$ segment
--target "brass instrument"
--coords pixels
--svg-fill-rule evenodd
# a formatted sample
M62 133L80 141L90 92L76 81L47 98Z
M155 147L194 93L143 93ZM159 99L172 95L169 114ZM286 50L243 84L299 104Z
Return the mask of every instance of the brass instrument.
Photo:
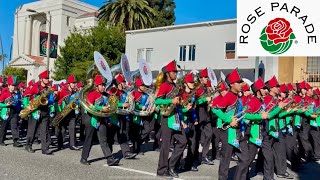
M76 101L80 98L76 97L71 101L69 102L59 114L57 114L52 121L52 125L56 127L57 127L62 120L73 110L77 109L78 107L76 103Z
M244 108L242 111L233 116L234 117L240 116L241 117L237 118L237 122L239 122L245 117L246 111L248 109ZM230 124L226 123L223 123L221 127L222 130L226 130L230 128L231 127Z
M141 111L135 110L134 111L134 115L139 116L150 116L154 111L155 107L154 103L156 96L155 98L155 94L154 94L152 89L147 88L146 93L148 94L148 98L146 102L147 105L148 103L148 108L147 106L146 110Z
M30 110L27 108L24 109L20 111L19 116L23 119L27 119L29 114L36 110L37 109L42 105L42 106L46 106L48 103L48 101L47 96L54 91L53 90L51 87L48 87L46 91L44 92L37 98L28 105L32 110Z

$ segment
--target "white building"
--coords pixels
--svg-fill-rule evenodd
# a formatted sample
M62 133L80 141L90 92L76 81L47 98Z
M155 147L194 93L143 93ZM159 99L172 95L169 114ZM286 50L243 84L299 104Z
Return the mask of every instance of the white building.
M233 69L238 67L243 76L252 80L254 79L254 71L256 63L255 57L236 57L236 20L231 18L230 20L216 21L163 27L140 30L128 31L126 33L126 54L130 63L130 67L133 71L138 68L138 59L143 58L148 62L149 62L152 70L158 71L171 60L175 59L179 65L187 70L199 70L208 67L213 68L218 78L220 77L220 69L226 75ZM265 73L265 79L271 78L273 75L278 76L278 58L266 57L260 57L258 62L262 61L266 70Z
M96 18L98 8L94 6L84 3L78 0L40 0L32 3L25 4L17 9L15 15L14 29L12 58L8 66L25 68L28 72L27 80L38 79L39 72L45 70L47 65L46 57L40 56L40 32L48 32L49 28L49 20L51 23L51 33L57 35L58 35L58 46L64 46L64 39L67 38L70 33L75 27L78 29L87 29L96 25L97 25L97 16ZM51 57L49 68L51 73L54 69L54 63L55 59ZM39 13L28 12L27 9L35 10ZM59 53L59 47L58 49L58 55Z

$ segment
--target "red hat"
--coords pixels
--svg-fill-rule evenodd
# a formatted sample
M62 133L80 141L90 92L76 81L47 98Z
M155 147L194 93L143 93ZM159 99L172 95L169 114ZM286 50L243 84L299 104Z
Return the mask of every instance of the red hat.
M54 84L52 88L54 91L58 91L58 84L55 84L55 86Z
M306 88L307 90L312 89L311 85L308 83L306 83Z
M279 87L279 84L276 77L274 75L270 80L266 82L266 85L268 88Z
M60 85L62 87L66 84L63 82L61 82Z
M294 88L292 84L290 83L288 84L287 85L287 89L290 91L294 90Z
M226 85L225 81L221 81L217 86L217 88L218 88L220 92L227 90L227 83Z
M288 91L287 86L285 84L281 84L280 87L280 92L285 93L289 92Z
M97 86L101 84L105 84L105 82L104 78L100 75L96 75L94 81L95 86Z
M28 86L33 86L35 82L34 83L34 79L33 79L28 82Z
M225 80L228 85L229 83L229 85L237 82L239 83L243 82L243 81L238 71L238 68L237 68L235 69L231 72L231 73L227 75L226 80Z
M125 79L123 75L122 74L118 74L115 78L117 82L118 83L125 82Z
M166 66L162 68L163 73L172 72L173 71L177 71L176 62L177 61L173 60L171 62L166 65Z
M246 82L242 87L243 92L248 91L250 91L250 88L248 84Z
M4 77L0 76L0 83L3 83L3 78Z
M25 88L25 84L21 82L18 84L19 89L20 88Z
M194 82L193 73L190 73L186 75L184 80L185 80L186 83L193 83Z
M205 69L201 70L200 75L200 77L208 77L208 71L206 67Z
M74 75L70 75L67 79L67 83L69 84L70 83L75 83L76 81L75 76Z
M16 79L16 77L10 76L8 76L7 79L7 84L10 85L11 85L15 86L17 82Z
M317 89L315 89L316 95L320 95L320 91L317 87Z
M77 87L83 87L83 84L80 80L77 84Z
M303 81L299 83L299 88L302 89L306 89L306 83L307 82Z
M138 87L142 85L144 85L144 84L141 78L139 77L135 82L135 86Z
M39 78L42 79L49 79L49 74L48 70L43 71L41 74L40 72Z
M260 78L262 77L259 77L256 82L254 82L251 86L252 91L255 92L259 91L261 89L266 88L266 86L262 79Z

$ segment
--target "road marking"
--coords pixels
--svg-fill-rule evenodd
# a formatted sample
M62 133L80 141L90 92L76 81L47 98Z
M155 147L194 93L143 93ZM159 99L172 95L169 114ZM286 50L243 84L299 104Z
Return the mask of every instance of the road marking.
M152 176L158 176L154 173L147 172L145 171L137 170L129 168L125 168L120 166L109 166L106 164L103 166L108 167L118 169L126 171L134 172L137 173L144 174ZM176 178L172 178L175 180L182 180L184 179Z

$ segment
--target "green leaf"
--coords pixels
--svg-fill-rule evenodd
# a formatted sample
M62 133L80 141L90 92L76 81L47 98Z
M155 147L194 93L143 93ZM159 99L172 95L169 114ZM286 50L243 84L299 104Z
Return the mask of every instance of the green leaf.
M267 41L267 45L270 46L274 45L273 41L272 41L268 39Z
M295 37L294 33L291 33L290 36L290 40L296 39L296 35Z
M261 34L260 39L260 40L265 41L269 40L268 39L267 35L268 34L265 33Z

